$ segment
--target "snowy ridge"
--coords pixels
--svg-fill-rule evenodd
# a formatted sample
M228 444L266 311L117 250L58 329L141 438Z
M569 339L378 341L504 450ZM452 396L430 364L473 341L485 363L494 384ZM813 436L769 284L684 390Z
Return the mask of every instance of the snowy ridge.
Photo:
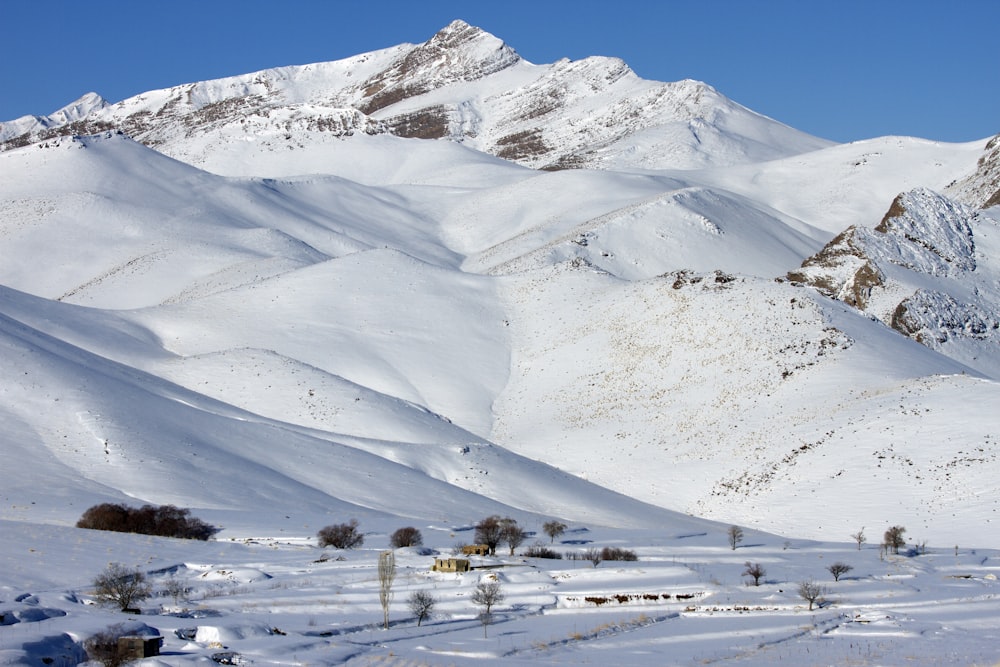
M96 93L91 92L47 116L27 116L11 121L0 123L0 143L4 143L21 136L33 136L41 133L51 128L59 128L80 121L89 115L108 107L109 103Z
M45 125L0 124L0 142L9 149L64 134L87 134L116 129L171 156L199 166L206 160L204 142L210 142L213 152L232 147L235 133L255 142L256 153L292 150L303 145L361 134L389 133L404 137L431 139L447 138L531 167L662 168L697 168L760 161L814 150L830 145L737 105L704 83L689 81L663 84L641 80L619 59L595 57L576 62L561 61L552 65L531 65L495 36L457 20L423 44L400 46L334 62L282 68L146 93L110 106L95 106L89 115L73 114ZM301 172L285 172L266 175L283 176Z
M994 248L997 222L926 188L900 194L875 228L852 227L831 241L823 250L804 261L800 269L789 273L789 279L815 286L824 292L876 317L906 335L996 376L996 356L990 352L1000 343L1000 296L995 281L998 269ZM977 248L976 238L984 238L988 249Z

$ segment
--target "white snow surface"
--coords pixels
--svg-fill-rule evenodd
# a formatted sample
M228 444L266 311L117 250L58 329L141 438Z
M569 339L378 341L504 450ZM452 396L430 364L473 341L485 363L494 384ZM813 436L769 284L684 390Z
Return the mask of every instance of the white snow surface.
M833 147L739 107L703 83L644 83L615 58L528 64L498 38L456 21L423 45L404 45L332 63L290 67L148 93L109 107L92 95L41 121L3 123L4 138L90 118L121 127L87 136L54 136L0 153L0 494L0 664L78 664L86 637L128 617L128 632L164 636L163 653L143 665L185 665L226 659L243 664L774 664L993 664L999 661L996 520L1000 474L1000 280L997 210L944 196L982 169L983 142L952 145L896 136ZM430 573L432 560L473 539L472 525L490 514L513 517L545 545L542 523L556 518L570 527L551 547L562 554L609 546L636 550L634 563L477 556L470 574ZM82 511L101 502L176 504L222 530L208 543L75 529ZM92 580L110 560L140 568L155 585L138 618L92 604ZM419 527L425 547L400 549L390 629L383 629L375 566L396 527ZM447 136L418 140L387 131L400 117L434 108L448 109ZM503 138L536 127L558 157L499 158ZM362 549L318 548L317 530L353 518L366 534ZM484 636L471 591L492 577L507 593ZM866 260L883 278L859 309L843 301ZM405 603L413 590L431 590L439 605L419 627ZM878 549L885 528L904 525L908 544L897 555ZM796 591L805 580L824 581L824 602L811 609ZM834 287L822 291L784 278L797 269ZM905 301L912 340L889 326ZM752 561L768 570L758 587L740 574ZM563 157L589 169L536 170ZM826 568L839 560L854 568L835 583ZM735 550L725 539L730 524L746 530ZM798 267L823 251L837 261Z

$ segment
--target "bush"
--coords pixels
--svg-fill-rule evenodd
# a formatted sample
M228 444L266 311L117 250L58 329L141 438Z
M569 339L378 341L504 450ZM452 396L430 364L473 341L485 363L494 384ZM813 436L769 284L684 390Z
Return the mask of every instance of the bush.
M123 624L115 624L93 635L83 643L89 660L96 661L107 667L118 667L128 662L127 658L119 653L118 638L128 635Z
M137 509L121 504L104 503L88 508L76 524L78 528L132 533L188 539L207 540L220 530L192 516L189 510L170 505L159 506L145 505Z
M118 605L120 609L124 610L128 609L150 597L152 591L143 573L139 569L130 568L118 563L110 563L104 571L94 579L95 596L101 603Z
M535 558L558 559L562 559L562 556L554 550L546 546L539 544L535 544L528 547L523 554L526 557Z
M318 531L317 536L320 547L332 546L339 549L350 549L362 546L364 539L363 535L358 531L358 524L357 520L353 519L347 523L327 526Z
M601 558L605 561L637 561L638 559L636 553L630 550L617 547L604 547L601 552Z
M390 543L393 548L414 547L423 545L421 532L417 529L413 527L405 527L397 530L390 536Z

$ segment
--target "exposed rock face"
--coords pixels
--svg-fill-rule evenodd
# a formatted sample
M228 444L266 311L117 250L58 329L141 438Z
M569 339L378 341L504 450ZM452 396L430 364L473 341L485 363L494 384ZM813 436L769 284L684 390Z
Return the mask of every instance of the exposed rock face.
M978 225L993 225L962 204L923 188L898 195L881 221L874 229L852 226L834 239L818 253L804 261L799 269L788 273L788 279L809 285L881 320L903 334L937 350L946 345L992 350L993 355L1000 344L1000 293L993 282L977 274L977 253L974 228ZM976 352L969 351L966 356L974 359Z
M866 229L852 226L836 237L818 253L806 259L799 270L788 272L788 279L815 287L828 296L841 300L860 310L865 310L872 289L882 285L885 279L884 275L866 254L866 248L869 244L871 232Z
M972 206L984 209L1000 205L1000 135L996 135L986 144L982 155L978 161L976 170L972 174L949 187L949 191L954 193L956 197Z
M454 21L426 42L412 49L385 69L371 77L359 86L364 95L357 106L364 114L370 114L405 100L459 81L474 81L504 69L520 61L518 54L494 36L460 21Z
M461 21L454 21L423 44L399 46L334 62L282 68L149 92L109 106L105 103L79 104L70 112L0 123L0 150L63 136L95 134L116 129L168 155L196 165L205 148L257 137L267 146L287 141L283 148L358 134L393 134L406 138L447 139L535 168L696 168L773 159L826 147L831 144L754 113L722 96L708 85L694 81L667 83L643 81L620 59L597 57L538 66L525 62L503 40Z

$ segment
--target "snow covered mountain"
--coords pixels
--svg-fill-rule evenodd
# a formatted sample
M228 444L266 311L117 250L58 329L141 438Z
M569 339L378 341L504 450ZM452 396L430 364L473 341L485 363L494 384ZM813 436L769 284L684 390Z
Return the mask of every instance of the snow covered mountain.
M641 80L619 59L597 57L548 65L531 65L495 36L457 20L423 44L400 46L335 62L276 69L145 93L110 106L93 104L89 114L57 114L29 125L21 121L0 125L0 140L9 148L68 134L91 134L115 128L171 156L218 173L230 175L234 154L312 151L333 139L359 134L386 134L414 138L445 138L534 168L597 167L690 168L760 161L813 150L830 144L754 113L699 82L660 83ZM300 173L287 168L276 171L239 174L281 176Z
M61 114L0 124L0 363L3 369L3 519L68 524L95 501L133 501L183 504L239 535L265 526L311 534L334 517L413 517L458 524L495 512L649 528L693 526L690 514L803 537L845 538L867 522L904 523L930 540L965 544L986 539L997 508L1000 399L998 213L995 204L996 140L953 145L897 136L835 146L749 111L699 82L649 83L612 58L530 65L496 37L457 20L421 45L403 45L335 62L283 68L152 92L110 105L94 97Z

